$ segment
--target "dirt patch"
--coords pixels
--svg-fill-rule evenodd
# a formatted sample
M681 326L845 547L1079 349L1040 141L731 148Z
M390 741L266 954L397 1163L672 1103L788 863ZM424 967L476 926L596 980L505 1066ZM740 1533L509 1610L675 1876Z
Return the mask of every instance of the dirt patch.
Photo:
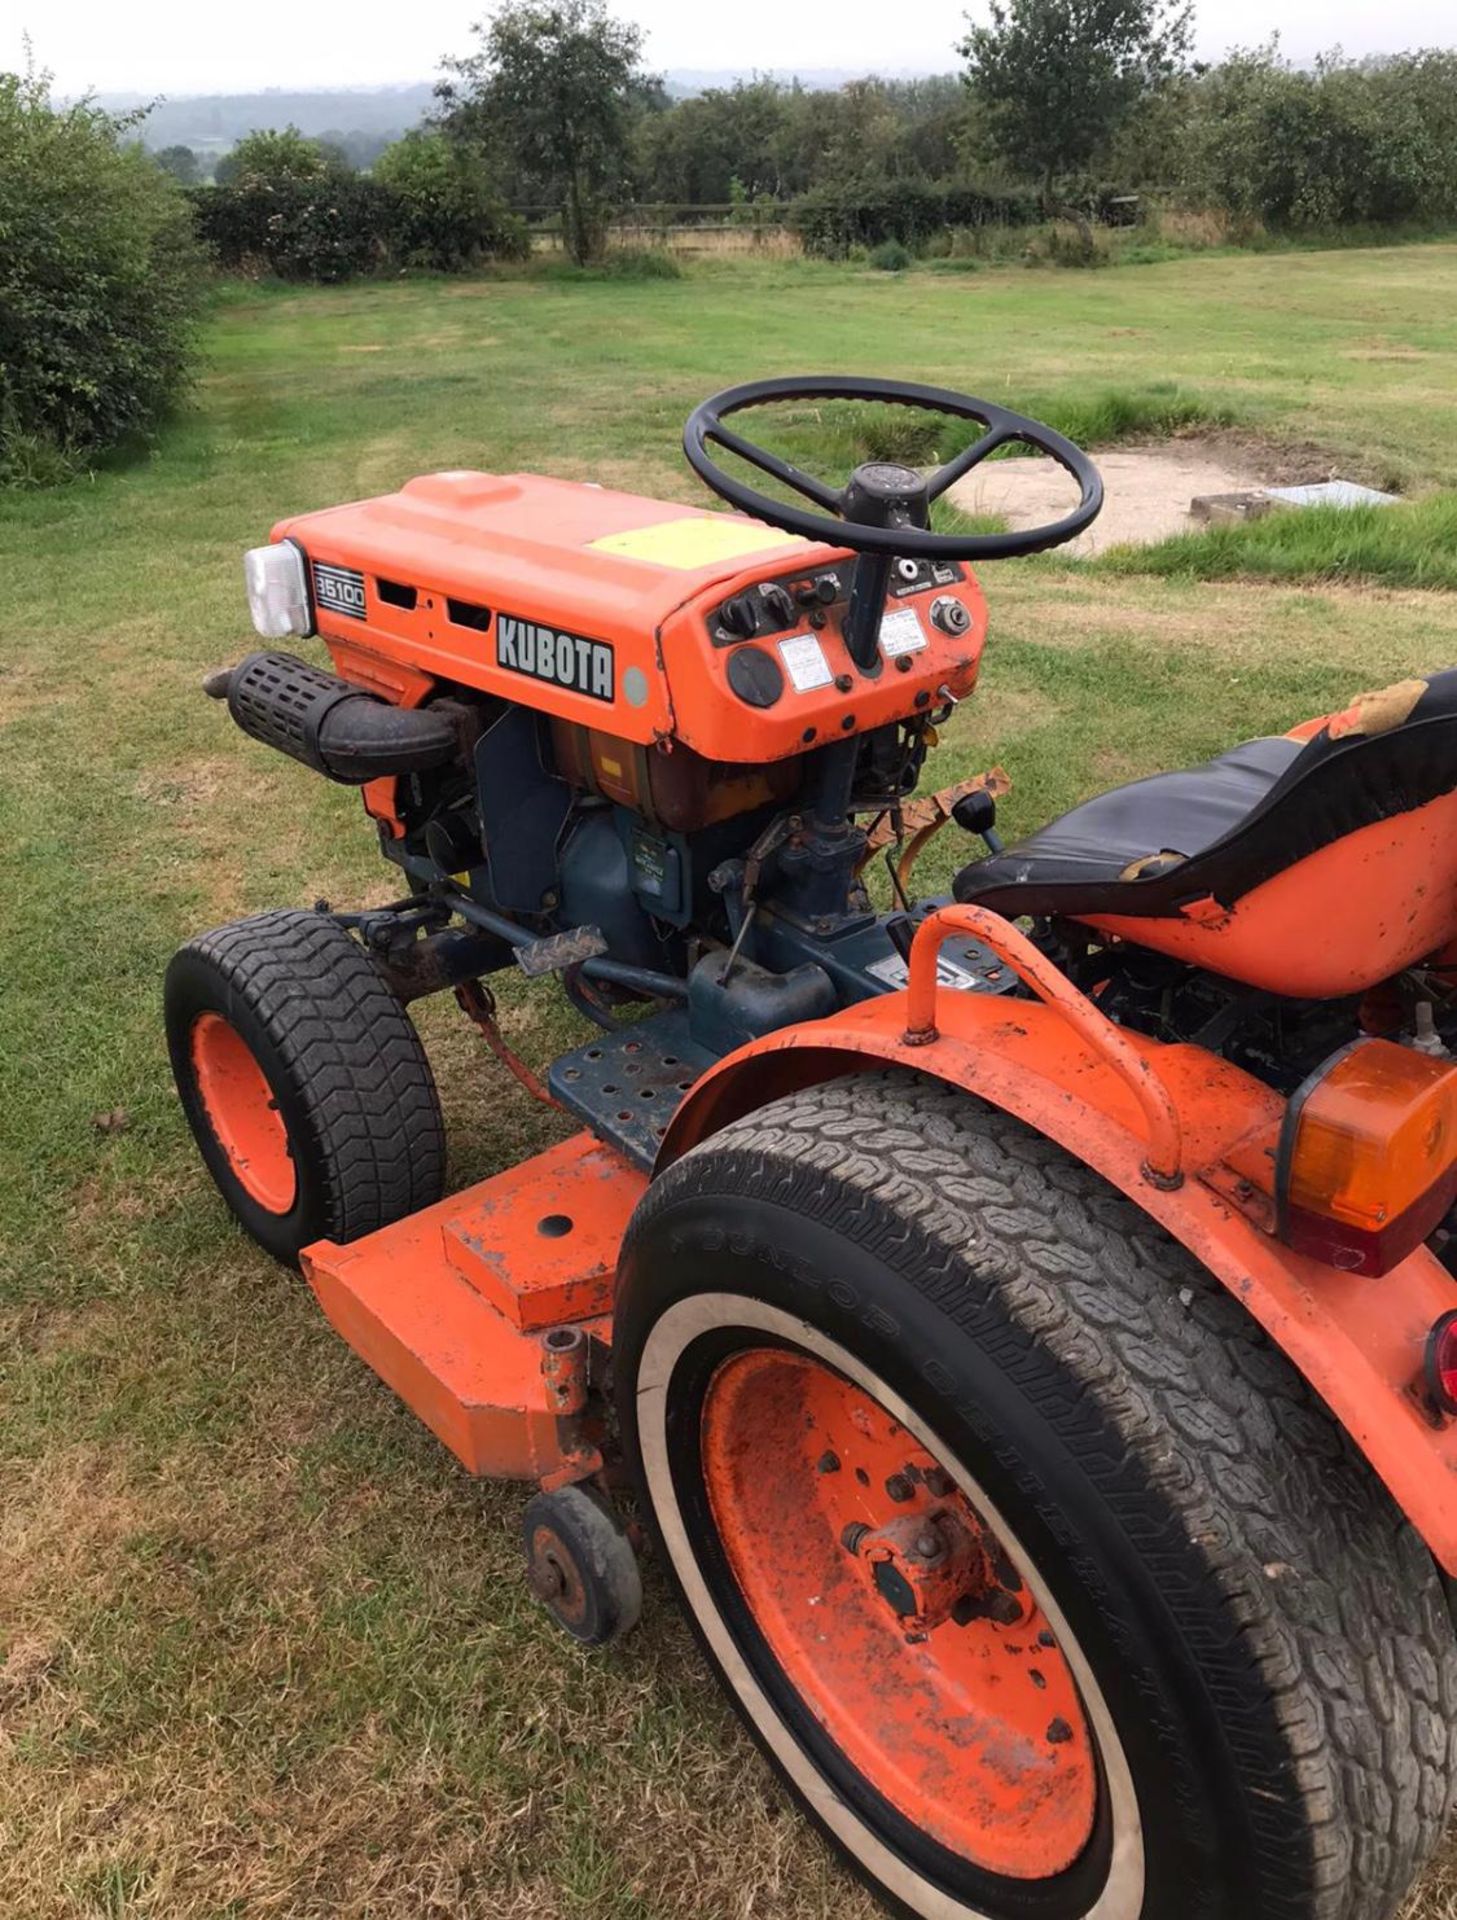
M1189 508L1195 498L1328 478L1330 458L1314 448L1272 449L1249 437L1224 434L1173 439L1153 445L1109 449L1094 456L1105 485L1105 506L1091 529L1060 550L1072 556L1089 557L1117 544L1150 544L1195 527ZM951 500L966 513L1000 515L1014 531L1058 518L1076 504L1076 488L1069 475L1046 458L1017 458L987 463L952 490Z

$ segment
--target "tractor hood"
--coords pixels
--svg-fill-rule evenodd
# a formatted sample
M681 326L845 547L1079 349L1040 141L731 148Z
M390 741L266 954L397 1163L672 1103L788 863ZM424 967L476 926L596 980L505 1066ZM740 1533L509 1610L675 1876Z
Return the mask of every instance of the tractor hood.
M414 478L396 493L282 520L272 538L295 540L312 560L365 575L365 595L356 612L340 604L346 619L370 616L370 578L394 588L438 595L575 631L653 634L679 606L755 563L783 567L834 553L741 516L708 511L552 477L451 471ZM321 616L332 610L328 588L316 581Z

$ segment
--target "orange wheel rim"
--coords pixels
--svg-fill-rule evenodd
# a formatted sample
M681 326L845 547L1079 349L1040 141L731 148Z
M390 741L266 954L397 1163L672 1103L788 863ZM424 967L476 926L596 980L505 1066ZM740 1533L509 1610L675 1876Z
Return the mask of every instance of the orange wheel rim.
M1026 1880L1050 1877L1073 1865L1093 1835L1100 1793L1096 1750L1070 1663L1003 1545L941 1462L867 1393L824 1364L786 1348L756 1348L731 1356L715 1372L702 1407L703 1474L714 1518L732 1574L776 1662L845 1758L891 1806L930 1838L985 1871Z
M236 1029L224 1017L208 1011L198 1018L192 1030L191 1053L196 1083L207 1120L238 1182L252 1199L271 1213L283 1214L292 1207L298 1186L286 1128L270 1086L258 1062Z

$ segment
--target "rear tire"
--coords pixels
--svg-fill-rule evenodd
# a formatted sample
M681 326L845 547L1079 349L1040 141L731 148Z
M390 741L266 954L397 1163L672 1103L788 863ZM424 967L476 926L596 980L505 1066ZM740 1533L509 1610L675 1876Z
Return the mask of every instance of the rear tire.
M301 1249L316 1240L351 1241L440 1199L445 1185L444 1124L428 1059L408 1015L363 949L330 917L317 913L280 909L201 935L176 953L165 974L164 1005L170 1055L181 1102L200 1151L232 1212L260 1246L286 1265L297 1266Z
M1127 1199L1046 1140L968 1096L903 1073L842 1079L782 1100L725 1128L655 1180L628 1230L613 1337L621 1423L663 1557L711 1663L770 1762L857 1872L897 1911L925 1920L1165 1920L1386 1920L1441 1835L1456 1776L1457 1644L1433 1560L1321 1403L1230 1294ZM980 1586L974 1612L1001 1687L978 1702L1001 1731L980 1781L963 1758L987 1728L970 1713L889 1711L907 1657L961 1686L966 1666L954 1614L905 1652L904 1619L887 1620L878 1647L818 1528L846 1493L856 1450L899 1425L913 1486L866 1476L866 1519L878 1526L926 1507L927 1457L942 1469L955 1506L986 1524L1029 1593L1021 1619L987 1627L988 1598L1022 1591L1015 1576ZM1064 1818L1057 1847L1019 1779L1066 1793L1067 1778L1010 1710L1034 1599L1043 1614L1036 1645L1068 1664L1097 1753L1098 1802L1075 1857ZM816 1425L828 1390L857 1422L841 1464ZM857 1660L836 1665L846 1632ZM965 1809L988 1808L981 1836Z

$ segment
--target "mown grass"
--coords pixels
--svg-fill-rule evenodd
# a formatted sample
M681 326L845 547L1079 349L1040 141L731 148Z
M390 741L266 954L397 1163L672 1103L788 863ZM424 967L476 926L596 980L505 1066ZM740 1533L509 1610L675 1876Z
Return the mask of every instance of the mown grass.
M1096 564L1106 572L1208 580L1238 578L1312 582L1339 581L1418 589L1457 589L1457 492L1440 492L1416 501L1390 506L1277 510L1249 523L1212 527L1179 535L1147 547L1110 549Z
M1082 280L1050 272L986 272L965 286L823 268L736 265L665 283L425 282L324 292L232 291L218 307L199 401L150 458L64 490L0 500L0 802L6 881L0 962L0 1912L28 1920L416 1920L429 1913L508 1920L868 1920L870 1906L827 1861L734 1728L654 1577L645 1628L605 1659L580 1655L539 1616L518 1579L519 1488L473 1484L334 1338L305 1292L232 1231L193 1154L169 1086L156 1002L167 954L194 930L271 904L384 899L390 884L354 798L248 743L196 689L203 670L248 648L237 555L282 514L382 490L430 467L534 468L698 501L676 445L688 406L712 388L772 370L876 369L1023 402L1155 389L1165 379L1267 432L1312 438L1432 484L1457 485L1457 446L1435 395L1456 385L1457 249L1191 262ZM1336 703L1356 689L1457 660L1457 595L1118 574L1048 562L986 569L994 626L981 687L948 727L931 776L942 781L1000 759L1017 781L1004 821L1016 833L1101 784L1195 758ZM557 1127L487 1060L452 1008L430 1001L420 1012L448 1115L455 1183L482 1177L552 1137ZM579 1031L550 995L509 987L505 1015L515 1042L540 1065ZM1453 1912L1439 1868L1421 1920ZM957 856L943 845L926 868L933 883Z

